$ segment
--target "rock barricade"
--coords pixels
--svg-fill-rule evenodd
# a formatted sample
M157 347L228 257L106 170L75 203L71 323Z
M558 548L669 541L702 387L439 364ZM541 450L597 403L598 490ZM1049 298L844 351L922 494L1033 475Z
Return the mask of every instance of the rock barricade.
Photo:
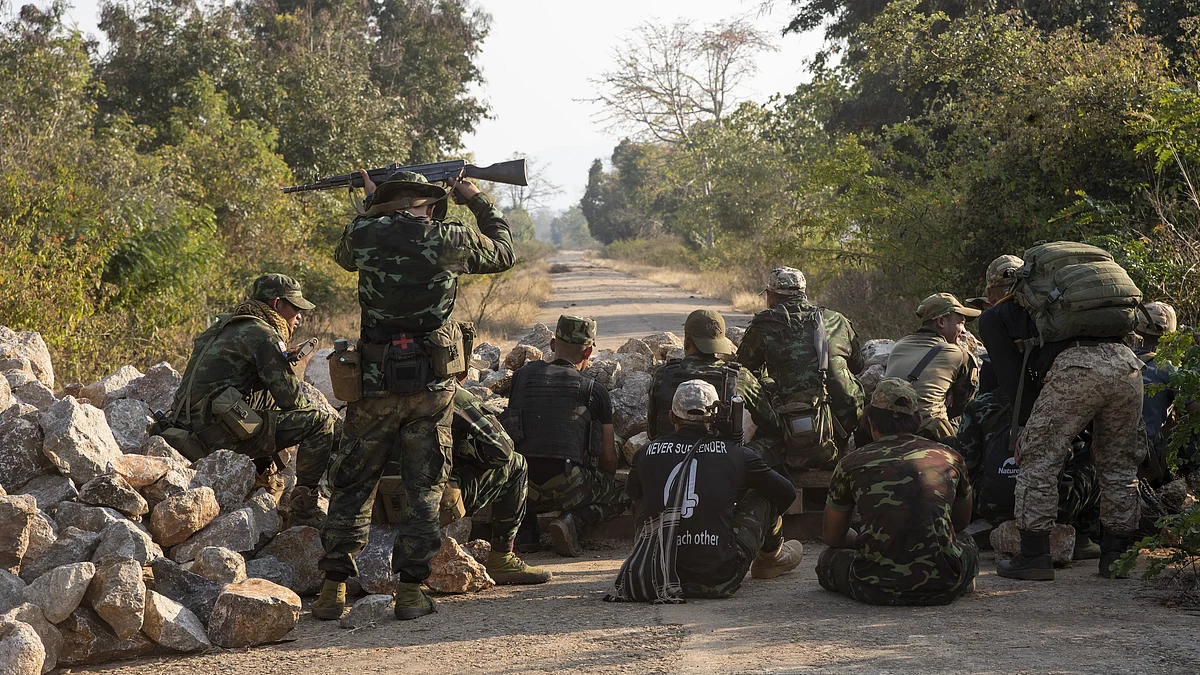
M298 621L301 608L300 598L291 590L262 579L248 579L242 582L226 586L216 600L208 623L207 634L213 644L226 648L247 647L275 641L282 638L293 629Z

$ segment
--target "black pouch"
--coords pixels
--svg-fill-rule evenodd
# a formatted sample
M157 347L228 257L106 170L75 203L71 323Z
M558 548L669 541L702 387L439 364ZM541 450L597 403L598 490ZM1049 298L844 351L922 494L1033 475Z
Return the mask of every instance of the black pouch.
M383 364L384 377L388 392L394 394L409 394L425 391L431 378L431 369L429 357L418 341L402 339L393 343L388 351Z

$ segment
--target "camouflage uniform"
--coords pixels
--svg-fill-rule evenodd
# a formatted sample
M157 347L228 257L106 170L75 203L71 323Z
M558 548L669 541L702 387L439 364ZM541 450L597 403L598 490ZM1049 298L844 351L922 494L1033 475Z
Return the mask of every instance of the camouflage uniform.
M1069 346L1056 357L1046 376L1020 440L1018 461L1021 469L1016 485L1015 517L1019 528L1031 532L1047 532L1054 526L1057 509L1058 478L1070 453L1072 440L1090 421L1093 425L1092 457L1095 462L1100 490L1101 521L1107 531L1130 533L1136 531L1138 519L1137 469L1145 455L1145 446L1137 439L1142 409L1143 386L1140 371L1143 364L1123 343Z
M838 592L864 603L882 605L943 605L972 590L978 569L978 553L970 537L956 537L952 521L953 506L972 497L963 460L953 450L924 438L906 434L881 438L841 459L831 479L827 508L845 512L856 507L864 520L854 549L827 548L816 564L819 583L827 590Z
M570 513L581 520L586 525L597 525L621 515L627 508L630 500L625 493L625 484L624 480L593 467L569 463L563 471L540 484L530 482L527 488L528 500L537 514L555 511Z
M461 490L465 510L468 517L490 504L492 508L492 538L494 542L508 543L513 541L526 512L526 499L527 465L524 457L513 451L513 443L495 415L488 411L480 398L459 386L454 393L454 413L452 428L454 442L452 480Z
M348 404L341 457L331 479L333 493L322 538L326 551L319 568L333 574L355 575L357 571L353 558L366 544L375 489L390 458L398 456L406 499L391 562L399 582L419 584L431 573L429 563L439 547L439 503L451 470L454 379L432 376L422 391L397 395L386 390L381 362L363 357L363 399ZM459 274L501 273L513 266L512 240L506 220L486 195L478 194L466 203L477 220L478 228L455 222L416 218L397 210L374 213L370 210L347 225L335 252L335 259L345 270L358 272L358 297L361 308L361 336L363 344L405 349L449 320L456 296ZM371 204L389 203L388 182L380 186ZM400 188L419 189L415 175Z

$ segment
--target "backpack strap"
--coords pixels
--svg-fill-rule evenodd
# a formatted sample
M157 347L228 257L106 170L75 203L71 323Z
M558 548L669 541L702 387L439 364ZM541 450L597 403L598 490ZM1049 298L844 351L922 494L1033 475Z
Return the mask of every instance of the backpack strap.
M911 372L907 376L907 380L911 383L917 382L923 372L937 355L948 345L939 344L930 349L923 358L919 361Z
M1014 457L1019 429L1019 420L1023 395L1027 377L1029 360L1035 346L1040 345L1040 340L1034 339L1023 341L1022 344L1024 353L1016 395L1013 405L1009 442L1009 451Z
M817 325L814 334L814 344L818 357L818 369L821 374L822 383L824 382L829 365L829 349L826 324L825 323L822 309L819 307L812 311L816 318Z

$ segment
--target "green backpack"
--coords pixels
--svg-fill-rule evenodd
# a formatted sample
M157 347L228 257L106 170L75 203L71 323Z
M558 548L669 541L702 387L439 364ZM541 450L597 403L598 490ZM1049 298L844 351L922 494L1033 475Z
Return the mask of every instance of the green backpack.
M1014 299L1029 312L1036 324L1041 344L1074 339L1123 337L1134 330L1137 312L1142 300L1142 293L1123 268L1114 261L1112 255L1100 248L1076 242L1053 242L1032 247L1024 253L1024 265L1015 272L1017 280L1013 290Z

